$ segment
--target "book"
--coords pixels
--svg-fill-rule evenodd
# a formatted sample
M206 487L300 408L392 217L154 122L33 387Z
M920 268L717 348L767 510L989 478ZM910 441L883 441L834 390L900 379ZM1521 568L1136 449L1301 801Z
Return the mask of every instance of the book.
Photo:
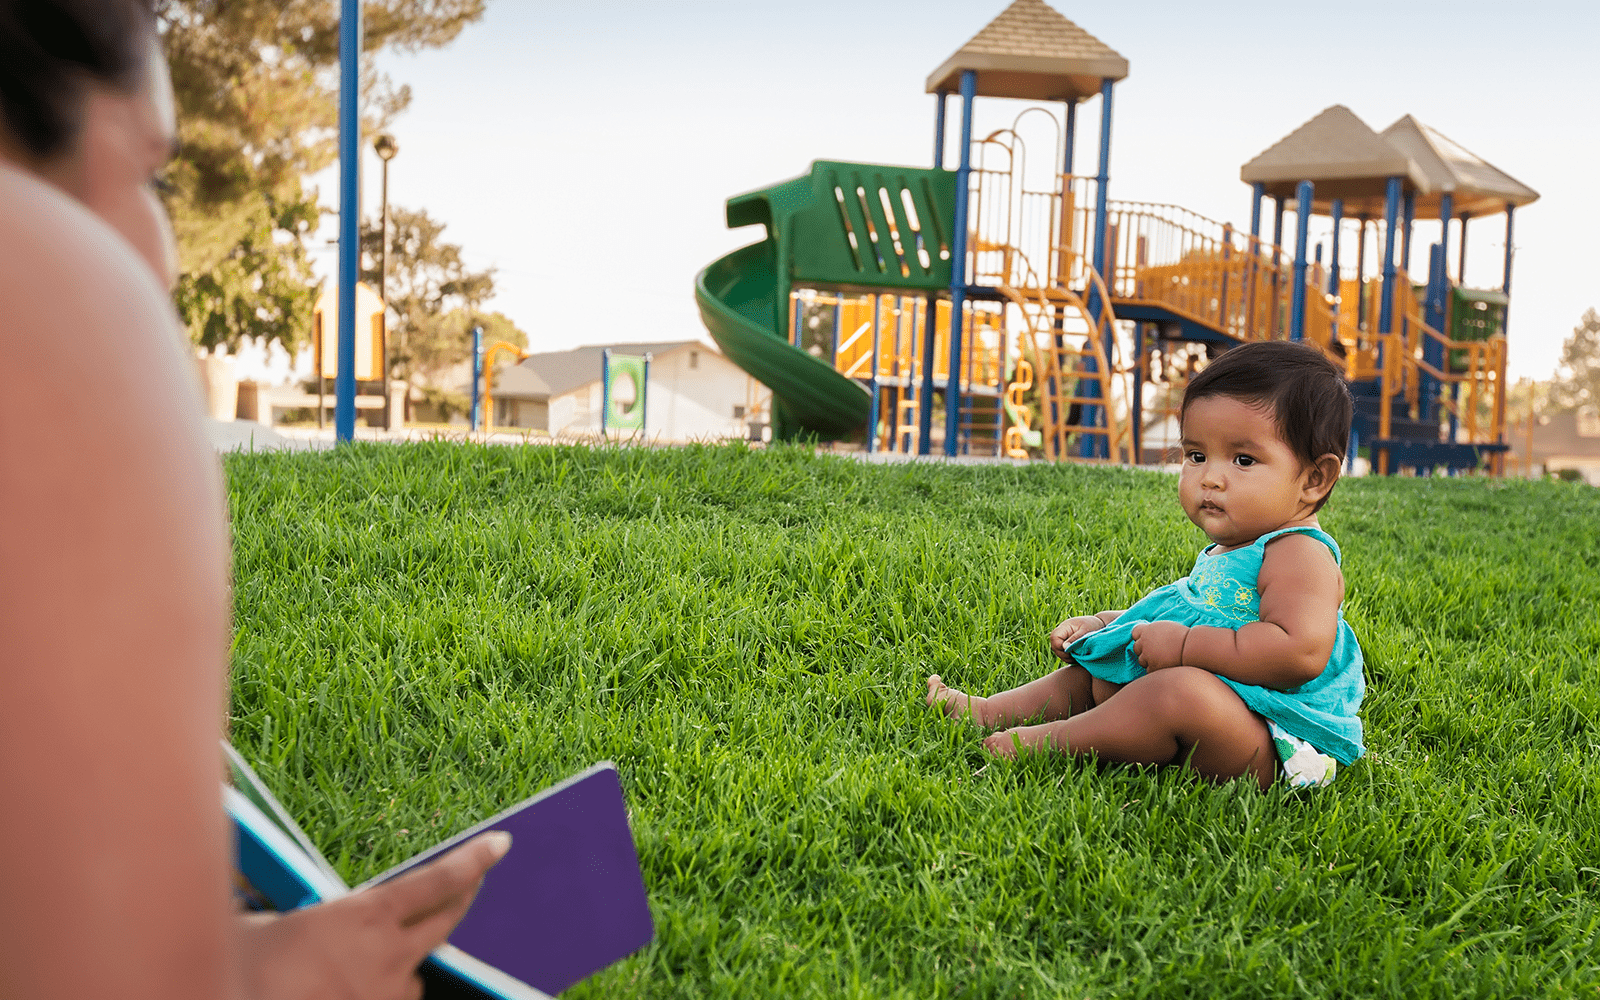
M504 830L513 836L512 849L488 874L474 902L445 945L434 951L420 968L427 1000L544 1000L651 942L654 926L615 765L603 761L434 846L352 890L233 748L224 744L233 781L223 789L225 805L237 832L235 889L252 908L286 911L333 899L392 878L487 830Z

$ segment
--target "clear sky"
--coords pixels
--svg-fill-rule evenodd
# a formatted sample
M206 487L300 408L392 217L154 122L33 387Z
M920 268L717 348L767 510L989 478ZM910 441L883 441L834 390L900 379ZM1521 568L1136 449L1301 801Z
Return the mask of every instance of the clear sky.
M598 342L706 338L692 298L694 274L716 257L761 235L724 228L725 198L804 173L814 158L929 165L935 100L923 90L927 75L1004 8L1009 0L584 0L490 0L486 17L443 50L383 56L382 68L414 90L414 104L392 127L401 149L390 169L390 203L423 208L443 222L472 265L497 267L498 296L487 306L509 314L541 350ZM1408 112L1538 191L1542 199L1516 214L1510 367L1512 376L1547 377L1585 308L1600 307L1600 87L1600 2L1357 0L1329 3L1052 0L1054 7L1130 60L1130 76L1115 89L1109 196L1175 204L1247 227L1250 189L1238 180L1239 166L1328 106L1343 103L1378 131ZM1467 284L1499 287L1504 249L1503 215L1471 224ZM1079 108L1078 172L1093 173L1099 108L1097 99ZM1024 104L979 99L977 131L1008 125ZM369 214L377 213L378 161L368 150L365 190ZM325 204L335 207L336 176L318 177ZM320 247L314 258L331 275L336 254ZM1437 238L1436 224L1417 229L1420 249Z

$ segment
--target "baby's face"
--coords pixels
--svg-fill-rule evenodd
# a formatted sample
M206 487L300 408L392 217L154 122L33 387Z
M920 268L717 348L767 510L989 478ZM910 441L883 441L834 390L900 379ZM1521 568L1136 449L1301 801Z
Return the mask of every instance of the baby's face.
M1180 500L1187 516L1215 543L1226 548L1248 545L1261 535L1308 518L1315 500L1306 501L1310 470L1281 437L1271 407L1258 407L1226 396L1210 396L1191 403L1184 417L1182 446L1185 453L1180 482Z

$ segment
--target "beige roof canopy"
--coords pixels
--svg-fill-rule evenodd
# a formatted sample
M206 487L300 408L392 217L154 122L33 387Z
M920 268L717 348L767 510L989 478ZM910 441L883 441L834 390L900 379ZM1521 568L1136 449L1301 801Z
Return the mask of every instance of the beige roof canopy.
M1452 194L1454 214L1491 215L1504 211L1507 203L1521 207L1538 199L1538 193L1407 114L1387 128L1382 135L1390 144L1414 161L1427 177L1429 192L1417 198L1418 217L1438 217L1442 194Z
M1241 179L1250 184L1262 183L1267 195L1280 199L1294 199L1299 181L1311 181L1314 185L1314 211L1324 214L1331 210L1332 199L1343 198L1346 217L1383 215L1388 178L1402 177L1402 193L1430 191L1428 178L1412 159L1369 127L1346 106L1334 104L1241 167Z
M977 96L1049 101L1078 101L1100 93L1102 79L1122 80L1128 73L1128 62L1124 57L1040 0L1016 0L927 78L926 92L958 92L963 70L974 70L977 75Z

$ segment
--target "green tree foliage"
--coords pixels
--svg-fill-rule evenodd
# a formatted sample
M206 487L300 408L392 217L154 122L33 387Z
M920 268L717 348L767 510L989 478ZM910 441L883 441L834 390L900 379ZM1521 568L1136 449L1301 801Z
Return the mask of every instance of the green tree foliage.
M1580 323L1563 345L1560 363L1550 386L1551 403L1559 409L1572 410L1582 406L1600 404L1600 313L1591 308L1586 310Z
M481 312L480 305L494 294L494 269L473 271L462 259L460 246L444 240L445 225L423 211L390 205L390 234L387 243L387 301L390 312L391 376L410 381L445 412L466 406L442 384L451 370L471 356L471 328L483 325L485 347L501 339L525 347L528 336L503 314ZM377 289L380 283L380 251L384 246L379 222L369 220L362 225L362 280Z
M157 9L177 101L181 152L168 171L167 205L178 240L181 272L174 300L196 344L236 347L246 338L263 337L292 351L309 336L315 290L303 240L315 229L320 210L315 190L305 190L303 178L331 164L337 155L338 4L330 0L158 0ZM412 51L445 44L482 15L486 0L368 0L364 5L364 45L367 55L389 48ZM364 128L369 135L382 128L410 102L410 92L372 70L369 62L363 74Z

